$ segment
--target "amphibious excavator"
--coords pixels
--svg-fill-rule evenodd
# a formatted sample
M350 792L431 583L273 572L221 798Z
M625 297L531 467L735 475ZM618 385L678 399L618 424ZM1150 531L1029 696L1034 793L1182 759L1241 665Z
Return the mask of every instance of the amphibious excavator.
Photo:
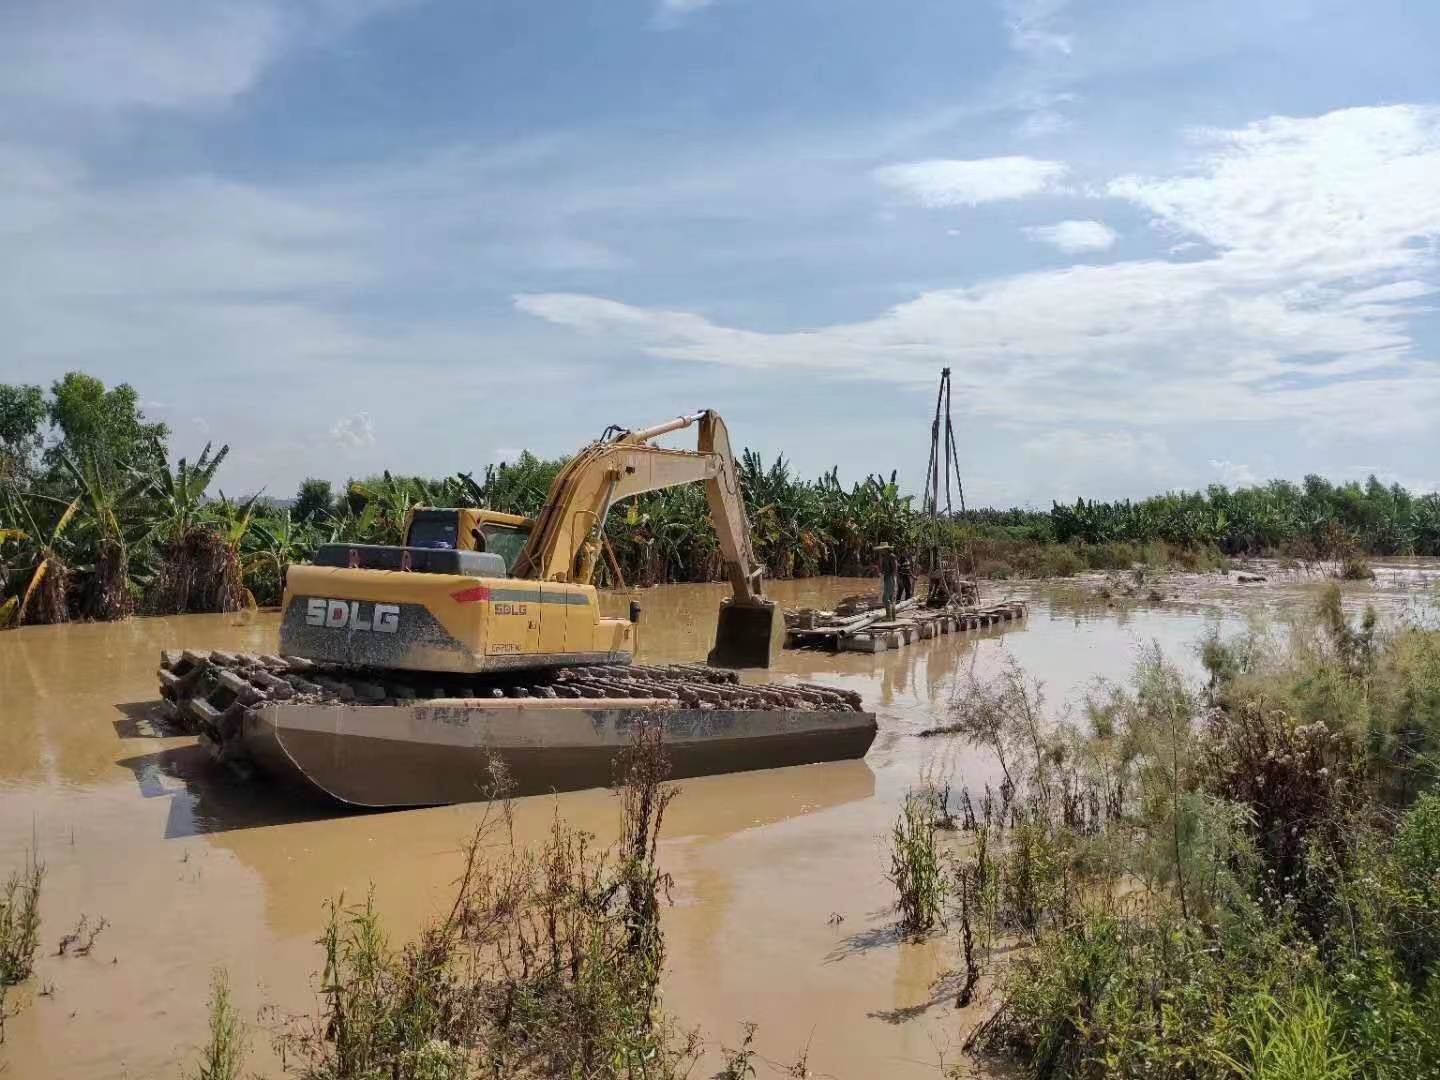
M770 666L784 639L782 612L764 596L726 426L717 413L707 409L639 430L612 428L565 464L535 519L475 508L414 508L408 516L404 546L323 544L312 563L287 568L277 654L187 651L162 655L160 690L172 715L199 733L221 761L299 781L354 805L403 807L484 798L493 760L501 759L517 794L602 785L637 726L658 725L677 776L797 764L865 755L877 726L854 692L810 684L743 683L733 668ZM638 606L624 619L602 618L592 579L602 551L604 521L612 505L629 496L690 483L703 483L732 592L721 604L709 665L633 665ZM696 450L661 448L654 439L697 425Z
M636 431L613 431L581 451L557 474L540 514L533 520L487 510L422 508L410 512L405 547L333 544L321 546L313 564L290 567L284 592L280 652L310 659L406 671L476 673L628 662L633 652L633 625L627 620L602 618L592 580L601 551L605 516L618 499L690 483L703 483L733 595L722 605L711 663L733 667L769 667L783 640L782 612L761 593L761 567L753 553L741 490L725 426L718 414L706 410ZM696 450L661 448L655 438L698 424Z

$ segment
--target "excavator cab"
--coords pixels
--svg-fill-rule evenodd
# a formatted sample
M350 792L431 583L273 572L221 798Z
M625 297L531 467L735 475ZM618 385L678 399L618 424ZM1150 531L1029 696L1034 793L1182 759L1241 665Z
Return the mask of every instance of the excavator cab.
M480 509L417 507L408 512L405 546L411 548L430 548L495 553L504 559L507 573L511 572L520 553L529 541L533 520L521 516Z
M507 575L513 573L518 557L532 537L533 519L483 509L416 507L407 515L406 548L430 548L494 553L504 558ZM719 611L715 644L707 661L718 666L740 668L772 666L784 639L783 614L774 602L756 597L744 603L727 597Z

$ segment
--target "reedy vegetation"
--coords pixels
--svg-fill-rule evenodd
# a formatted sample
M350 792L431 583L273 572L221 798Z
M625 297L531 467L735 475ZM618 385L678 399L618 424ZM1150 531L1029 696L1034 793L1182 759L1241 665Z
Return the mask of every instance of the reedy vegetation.
M108 389L90 376L71 372L50 389L0 384L0 625L231 609L277 602L285 564L306 559L323 542L399 543L407 510L414 505L474 506L533 516L563 462L524 454L515 461L439 479L385 475L349 481L337 495L326 481L306 480L288 512L261 495L238 501L210 492L229 447L206 447L196 460L168 460L166 425L146 420L129 385ZM768 466L758 453L746 449L739 464L757 554L772 578L874 573L873 548L879 543L967 552L974 569L985 576L1058 576L1086 569L1125 570L1137 563L1211 569L1221 556L1282 552L1309 559L1368 554L1440 554L1440 495L1417 496L1376 482L1335 486L1317 477L1232 491L1219 487L1133 502L1057 504L1049 511L973 510L933 526L923 521L911 497L900 492L894 472L844 486L833 469L812 483L797 476L782 456ZM720 580L720 552L701 489L693 485L643 496L615 508L604 528L628 585ZM607 565L601 583L614 585Z
M5 1020L12 1014L8 1002L10 988L25 981L33 974L35 954L39 945L40 901L45 869L32 852L28 854L23 870L11 872L0 894L0 1044L4 1041Z
M961 689L953 729L995 751L1009 780L997 804L988 789L978 818L964 795L964 822L974 841L948 853L950 906L975 969L994 976L996 1011L971 1037L972 1048L1010 1056L1036 1077L1440 1077L1440 634L1415 628L1380 634L1373 617L1347 618L1332 586L1312 623L1291 629L1283 646L1256 631L1234 641L1209 640L1202 651L1210 681L1196 688L1154 651L1138 665L1131 685L1100 690L1088 702L1084 727L1052 721L1018 667Z
M571 1077L598 1080L671 1080L686 1074L698 1051L698 1036L676 1029L659 1006L659 982L665 954L660 915L670 880L657 866L657 845L666 807L674 794L657 731L640 732L621 763L621 837L609 849L558 819L539 850L523 848L514 837L507 803L497 800L468 847L465 869L449 912L400 949L392 946L373 904L334 903L321 943L325 954L321 1014L298 1022L282 1035L288 1073L310 1080L463 1080L468 1077Z

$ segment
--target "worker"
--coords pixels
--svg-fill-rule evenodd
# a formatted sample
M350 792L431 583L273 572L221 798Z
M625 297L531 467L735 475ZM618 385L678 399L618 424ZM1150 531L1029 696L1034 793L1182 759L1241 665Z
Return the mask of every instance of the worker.
M897 558L898 574L898 582L897 601L903 602L912 598L914 594L914 579L913 564L909 552L902 549Z
M880 543L874 548L879 555L882 580L882 602L886 609L887 619L894 621L897 589L898 565L892 546L887 543Z

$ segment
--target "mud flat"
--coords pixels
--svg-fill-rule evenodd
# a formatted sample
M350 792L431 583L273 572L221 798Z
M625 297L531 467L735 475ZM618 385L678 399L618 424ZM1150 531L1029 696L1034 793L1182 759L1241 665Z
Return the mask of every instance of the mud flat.
M327 802L272 793L264 799L214 764L195 738L166 726L157 697L154 670L159 651L207 648L258 654L274 647L275 616L199 616L25 629L0 636L0 870L19 865L33 841L47 864L37 976L11 1003L26 1006L7 1025L0 1063L22 1080L106 1080L177 1075L206 1034L205 1000L213 966L227 967L239 1009L253 1021L262 1005L282 1012L313 1009L327 899L362 900L370 886L394 940L406 939L452 895L464 842L486 810L482 803L376 813L344 811ZM1166 578L1164 603L1119 604L1096 598L1090 581L1013 587L1030 608L1027 619L873 654L792 650L756 682L809 682L858 693L880 728L865 759L685 780L667 815L659 862L674 877L673 906L665 910L667 1009L717 1043L737 1044L742 1020L759 1021L756 1048L772 1061L791 1062L807 1044L813 1076L935 1078L941 1053L953 1064L965 1021L936 982L957 960L946 934L910 944L896 934L884 839L908 788L929 768L975 790L995 778L988 760L954 739L914 737L946 721L952 697L969 671L993 671L1009 653L1044 682L1049 703L1079 702L1096 677L1123 679L1151 641L1199 677L1196 645L1208 631L1239 631L1248 617L1309 605L1325 580L1296 577L1240 587L1218 575ZM674 586L606 597L609 613L624 614L633 595L644 603L639 657L644 664L686 663L706 654L723 586ZM515 830L522 843L545 836L556 815L607 840L615 835L619 809L611 792L593 789L515 800ZM1343 588L1351 609L1373 600L1385 614L1403 615L1436 587L1435 564L1412 562ZM845 595L877 590L874 581L819 579L766 586L785 607L833 608ZM57 942L84 914L110 922L88 957L55 956ZM249 1073L281 1075L262 1028L257 1030Z

